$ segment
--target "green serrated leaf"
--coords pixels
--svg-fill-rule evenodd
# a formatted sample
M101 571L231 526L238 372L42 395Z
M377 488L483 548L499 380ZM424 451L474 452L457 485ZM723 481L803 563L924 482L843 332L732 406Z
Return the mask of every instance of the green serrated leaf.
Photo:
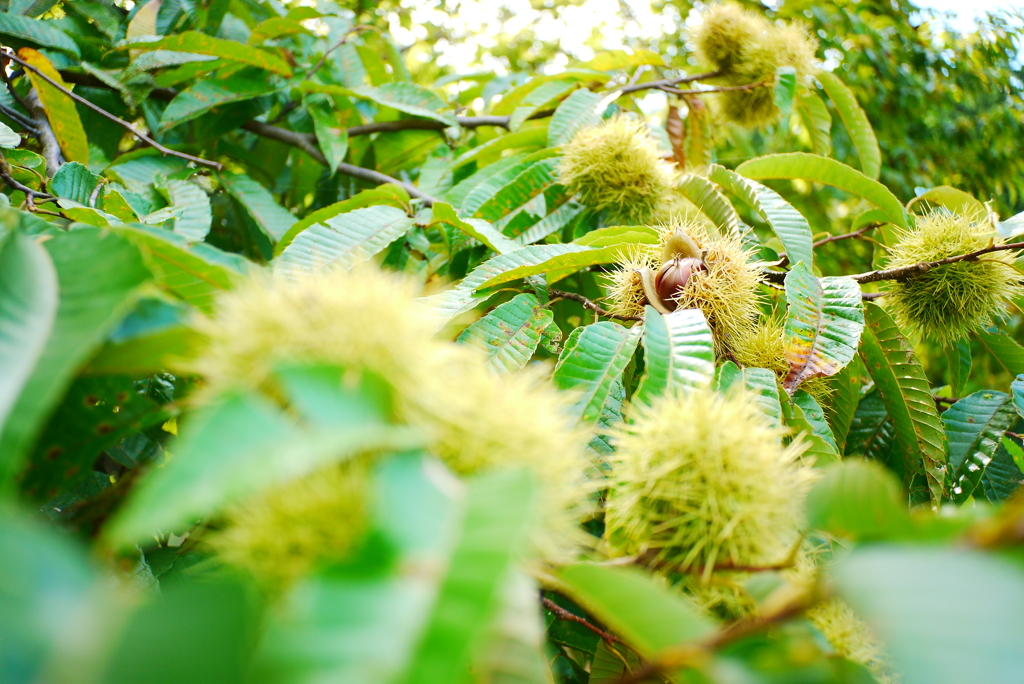
M514 241L520 245L528 245L538 242L551 235L558 233L564 228L572 223L586 211L585 207L573 202L566 202L543 218L525 231L515 236Z
M983 346L1002 367L1012 375L1024 373L1024 347L1003 331L995 330L983 330L978 332L976 336Z
M147 267L153 274L156 286L206 312L211 311L215 297L221 291L232 289L236 282L247 272L250 262L237 255L223 252L205 243L190 244L185 237L159 228L147 226L125 226L112 229L138 248Z
M512 281L540 274L556 272L563 277L575 271L594 265L615 262L628 245L618 244L606 247L596 248L574 244L564 244L559 252L544 262L526 264L497 274L479 286L481 288L490 288ZM554 282L555 278L549 278L549 282Z
M250 215L265 235L273 241L280 240L296 222L296 218L276 201L272 195L258 182L243 174L225 174L218 175L220 180L225 189Z
M77 44L69 35L50 22L19 16L5 12L0 14L0 35L8 36L37 45L42 48L51 48L68 54L76 58L80 58L81 54Z
M830 72L822 71L815 76L835 106L842 119L858 153L862 170L867 177L874 179L879 177L881 166L881 155L876 137L869 120L850 89L837 77Z
M454 227L485 245L499 254L505 254L516 250L521 246L498 231L488 222L481 219L463 219L459 217L452 205L442 202L435 202L432 208L432 218L434 222L440 222Z
M1011 383L1011 389L1014 405L1019 414L1024 418L1024 374L1019 374Z
M483 284L494 277L512 269L543 263L560 255L579 251L584 248L574 245L531 245L507 254L496 255L469 273L463 280L450 290L418 300L423 306L423 313L434 320L439 328L456 316L466 312L493 296L494 291L477 292Z
M797 82L796 70L792 67L780 67L776 70L777 78L774 90L774 99L777 106L781 112L781 117L784 119L789 116L793 106Z
M805 88L799 88L796 95L795 106L803 127L807 132L810 138L813 153L823 156L828 156L831 152L831 130L832 120L824 101L813 92Z
M468 327L458 338L459 342L478 347L485 352L489 366L497 372L514 373L522 369L529 362L543 338L545 330L553 323L553 315L549 308L545 308L533 294L520 294L508 302L497 307L490 313Z
M492 222L497 222L558 184L557 159L549 158L538 161L526 168L485 202L473 214Z
M181 214L173 220L173 231L183 236L191 242L201 242L209 232L212 222L212 210L209 196L204 190L194 183L187 181L173 180L167 182L166 189L169 202L175 208L181 210Z
M835 438L840 454L845 453L847 438L860 400L861 380L863 373L863 365L858 356L854 356L850 363L838 374L832 378L829 384L833 391L830 396L826 411L826 416Z
M841 189L871 202L884 212L889 221L906 230L910 229L905 210L897 198L881 183L836 160L816 155L799 153L770 154L747 161L737 167L737 172L747 177L757 179L802 179L821 183Z
M817 465L838 462L841 458L835 439L824 415L824 411L814 398L804 390L799 390L783 403L783 414L787 425L797 434L802 434L809 446L804 455L814 460Z
M943 355L950 374L950 385L953 396L958 396L962 395L967 384L972 366L972 357L970 345L967 340L961 340L956 343L947 347L943 351Z
M682 309L663 315L652 307L646 305L643 329L643 341L645 353L645 373L633 397L633 401L650 405L659 397L667 393L684 392L689 389L710 387L715 375L713 337L703 313L698 309Z
M87 207L92 206L93 194L99 183L99 177L91 173L86 166L75 162L69 162L62 165L50 181L50 189L56 196L69 199Z
M949 446L949 463L953 473L950 489L950 499L955 503L963 503L974 493L1006 432L1017 418L1011 396L1001 392L982 390L963 398L950 406L941 416Z
M410 197L405 190L395 184L385 184L372 189L365 190L346 200L334 203L311 212L301 219L295 222L275 245L273 255L278 256L290 244L294 237L314 224L322 223L328 219L361 208L372 206L384 205L406 210L409 206Z
M360 86L353 88L347 88L306 81L298 86L303 93L324 93L330 95L340 95L373 101L380 105L413 115L427 118L442 122L449 126L458 126L457 119L451 114L444 112L448 107L444 100L432 91L424 87L410 83L398 82L386 83L377 87L371 86Z
M532 166L552 157L556 151L548 149L544 149L528 155L510 157L502 162L491 166L496 168L493 173L489 171L489 166L464 182L468 182L480 175L479 181L471 188L466 189L465 196L459 207L463 214L477 215L482 206L491 200L496 195L511 184L519 175L529 170ZM457 186L447 195L453 205L456 206L456 198L452 195L458 195L461 187Z
M860 286L850 277L834 277L816 278L807 264L801 262L794 265L784 280L789 305L785 327L785 354L790 369L782 384L784 388L791 396L801 383L811 378L833 376L842 370L855 356L864 326L863 307Z
M578 82L571 80L555 80L545 83L531 92L511 114L509 124L509 131L516 131L534 114L564 97L578 87Z
M285 60L272 52L232 41L213 37L196 31L188 31L167 36L155 41L144 38L124 41L115 50L131 50L133 54L137 53L161 50L208 55L247 65L254 66L285 77L291 77L292 69Z
M677 186L680 193L691 202L718 227L723 235L736 235L740 234L739 219L734 207L716 188L713 183L706 178L695 174L689 174L682 179Z
M747 392L757 403L771 425L780 426L782 417L782 410L777 379L773 371L761 368L739 368L733 361L728 361L717 369L714 386L716 391L727 393L737 387Z
M53 327L58 309L58 279L53 263L43 246L18 230L0 242L0 375L4 380L0 385L0 436L4 431L4 425L22 390L31 377L36 364L44 350Z
M43 426L77 372L113 327L119 323L132 305L138 288L151 277L137 249L117 235L94 228L80 228L69 232L58 232L43 244L53 264L58 282L59 301L51 333L42 352L29 350L28 354L37 354L38 361L10 410L0 438L0 489L18 471Z
M639 326L627 328L615 323L603 321L576 329L567 341L554 372L553 381L561 390L572 390L578 394L578 399L574 405L573 416L585 423L592 423L597 421L609 399L615 382L620 380L623 372L639 342L641 330Z
M807 220L776 192L756 182L718 165L713 165L710 177L717 183L739 197L757 211L767 222L782 243L791 263L803 262L810 267L813 263L813 235Z
M332 174L336 171L337 165L344 161L347 152L349 143L347 129L341 126L336 115L325 106L315 103L308 103L307 109L313 121L315 134L321 151Z
M691 602L637 569L593 564L579 563L561 567L556 573L567 594L635 648L644 659L653 659L669 648L687 643L707 634L714 626Z
M548 147L555 147L568 142L581 129L595 125L599 122L604 109L605 97L584 88L573 92L560 104L553 115L548 128Z
M387 206L372 206L337 215L309 227L294 237L290 243L273 262L274 273L295 274L306 272L314 272L335 267L347 269L369 259L406 233L416 222L402 210Z
M947 439L930 391L930 385L910 343L885 311L875 304L867 304L865 312L866 325L860 350L860 354L896 429L896 437L903 452L906 482L910 474L924 472L933 501L936 505L943 500L945 482L949 468Z
M228 78L219 80L201 80L176 95L162 114L158 131L165 132L179 125L197 118L218 107L270 95L280 89L265 78L237 74ZM245 121L238 121L236 125L241 126Z

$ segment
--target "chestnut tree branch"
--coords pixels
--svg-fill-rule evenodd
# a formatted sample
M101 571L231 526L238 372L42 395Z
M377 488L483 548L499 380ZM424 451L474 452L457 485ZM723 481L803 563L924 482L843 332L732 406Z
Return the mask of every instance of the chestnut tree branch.
M928 262L924 262L907 266L878 270L849 276L860 284L884 281L905 281L928 271L933 268L963 261L975 261L983 255L1000 251L1024 249L1024 242L1003 244L996 244L965 254L949 257L939 260Z
M682 90L666 85L660 85L656 87L658 89L671 94L681 96L702 95L700 94L749 90L768 85L764 80L759 82L736 86L718 86L699 89Z
M542 605L559 619L565 621L570 621L579 624L592 631L607 642L624 643L621 639L605 631L594 625L585 619L565 609L546 597L541 598Z
M220 163L177 151L166 147L144 134L136 130L134 125L110 113L86 99L74 93L32 65L9 52L4 52L5 57L19 64L24 68L31 71L55 88L77 102L124 128L137 138L158 150L163 154L177 157L200 164L218 169L222 168Z
M586 308L595 312L600 316L623 321L642 321L644 317L617 314L607 311L594 302L580 294L553 289L549 290L551 297L570 300L578 302Z
M723 75L723 71L719 70L680 77L625 85L610 89L608 92L621 92L624 94L650 89L659 89L663 87L671 87L685 83L690 83L717 77Z

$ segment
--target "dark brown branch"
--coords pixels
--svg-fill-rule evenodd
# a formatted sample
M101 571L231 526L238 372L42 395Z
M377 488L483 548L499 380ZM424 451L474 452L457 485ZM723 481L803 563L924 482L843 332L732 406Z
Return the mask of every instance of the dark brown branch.
M612 313L605 310L594 302L580 294L552 289L548 292L553 297L575 301L581 304L585 308L593 311L600 316L613 319L627 321L642 321L644 317L638 316L631 316Z
M47 175L52 178L59 168L62 162L61 149L53 131L43 106L33 88L27 92L26 104L32 115L37 133L37 139L41 148L41 153L45 162Z
M556 616L559 620L574 622L583 626L590 630L607 642L620 643L624 643L621 639L605 631L594 625L585 619L565 609L546 597L542 597L541 601L544 607Z
M681 96L688 96L722 92L741 91L749 90L768 85L764 80L759 82L736 86L719 86L700 89L681 90L667 85L660 85L656 88L671 94Z
M964 261L974 261L986 254L1000 251L1024 249L1024 242L998 245L994 244L967 254L959 255L931 262L924 262L912 265L868 272L851 276L849 276L860 284L883 281L904 281L924 273L936 267Z
M619 91L625 94L650 89L659 89L662 87L671 87L683 83L689 83L717 77L724 74L721 70L714 71L674 78L620 86L616 88L612 88L609 92L614 92Z
M173 156L218 169L222 168L220 163L173 150L162 145L148 136L137 131L134 125L110 113L86 99L74 93L38 69L15 55L8 52L5 57L19 64L24 68L31 71L51 85L75 101L124 128L137 138L153 147L165 155Z
M742 639L798 616L816 603L819 599L817 592L812 591L794 595L775 608L760 615L736 621L724 626L709 636L705 638L666 649L659 657L642 665L634 671L623 676L616 684L636 684L654 678L659 674L698 664L706 660L708 654L718 651Z
M812 248L816 248L829 243L849 239L855 239L860 237L883 224L873 223L867 225L856 231L844 234L829 236L812 244Z
M319 164L327 165L327 161L315 143L315 137L256 121L250 121L241 127L264 137L277 140L301 149L315 159ZM427 206L432 206L437 200L414 186L376 171L344 163L340 163L337 168L338 172L360 179L379 184L395 184L406 190L410 196L424 200Z

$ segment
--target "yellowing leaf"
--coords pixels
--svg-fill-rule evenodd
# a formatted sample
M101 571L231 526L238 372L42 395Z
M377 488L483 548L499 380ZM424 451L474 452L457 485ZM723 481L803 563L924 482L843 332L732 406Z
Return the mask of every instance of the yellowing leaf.
M65 158L69 161L76 161L87 165L89 154L87 138L73 100L67 95L56 88L32 70L27 70L27 74L39 98ZM26 47L17 51L20 57L52 80L70 90L48 59L36 50Z

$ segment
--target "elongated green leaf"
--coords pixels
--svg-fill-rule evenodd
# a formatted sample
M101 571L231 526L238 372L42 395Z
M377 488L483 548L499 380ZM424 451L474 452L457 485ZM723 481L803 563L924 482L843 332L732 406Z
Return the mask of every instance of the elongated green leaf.
M340 95L370 100L380 105L410 114L439 121L449 126L458 126L457 119L451 114L441 110L449 109L445 102L431 90L415 84L402 82L386 83L378 87L370 86L360 86L353 88L348 88L305 81L299 87L302 92L310 93L317 92L333 95Z
M936 207L943 207L952 212L973 217L977 220L983 220L988 214L984 204L968 193L950 186L943 185L931 188L918 195L907 204L906 208L909 212L915 205L922 204L922 209L926 210Z
M984 347L1003 368L1013 375L1024 373L1024 348L1011 337L1004 332L996 330L992 331L983 330L977 333L977 338Z
M833 186L862 198L874 204L884 212L889 221L906 230L909 226L905 211L899 201L885 186L850 167L833 159L805 153L769 154L746 162L737 167L737 172L751 178L759 179L776 178L809 180Z
M579 396L573 411L576 418L585 423L597 422L609 398L615 382L621 379L622 374L639 342L641 330L639 326L627 328L612 322L604 321L576 329L567 341L554 372L554 382L560 389L576 391Z
M147 226L131 226L112 229L139 249L146 265L153 274L155 282L162 289L204 311L211 311L214 298L218 292L231 289L252 264L238 255L223 252L205 243L190 244L185 237L159 228Z
M76 161L87 165L89 160L88 141L74 102L69 96L49 83L34 71L28 69L27 74L43 108L55 136L67 161ZM18 51L20 57L58 84L69 90L59 73L44 55L30 48L23 48Z
M76 162L70 162L61 165L57 172L50 181L50 190L59 197L70 199L86 207L91 206L91 200L100 178L93 174L84 166Z
M967 396L950 406L941 416L949 444L949 461L953 474L949 498L957 504L966 501L974 492L981 480L985 470L993 458L1005 433L1017 418L1011 395L1000 392L982 390Z
M831 430L825 418L823 409L812 396L805 391L799 390L783 403L783 412L786 424L797 434L801 434L810 445L804 456L813 459L818 466L833 462L838 462L841 458L839 450Z
M548 146L554 147L568 142L581 129L595 125L599 122L606 102L602 95L586 89L581 89L573 92L559 105L551 119L548 129Z
M407 427L388 425L367 396L375 390L362 386L342 387L339 368L307 372L303 368L292 375L282 374L287 390L312 423L307 430L269 401L254 395L228 394L218 403L196 413L186 425L174 450L175 458L147 476L105 532L109 542L117 546L131 544L162 530L179 529L265 488L307 474L327 464L367 450L409 449L422 443L419 434ZM303 393L314 400L303 402Z
M462 154L451 163L450 168L454 170L473 161L477 161L478 167L485 168L492 162L498 160L505 150L523 148L542 148L546 146L548 134L547 127L543 126L536 126L513 133L505 134L471 149Z
M559 255L582 251L589 248L572 245L536 245L528 246L507 254L500 254L490 259L467 275L460 283L450 290L418 300L423 306L423 313L433 319L439 328L456 316L470 310L492 296L494 291L477 293L485 282L506 271L513 269L545 262Z
M906 476L924 470L932 500L936 504L942 500L948 467L947 440L932 397L928 380L912 346L885 311L875 304L867 304L865 312L866 325L860 352L869 373L874 380L883 403L895 426L897 439L903 452Z
M679 192L689 200L717 226L723 235L739 235L739 219L734 208L707 178L694 174L689 174L682 179L678 185Z
M314 129L318 144L332 175L336 172L337 166L344 161L348 148L349 143L347 129L341 126L335 113L328 106L310 101L307 105L307 109L314 123Z
M524 122L547 105L561 98L577 88L579 84L573 80L556 80L545 83L531 92L513 112L510 117L509 130L516 131L521 127Z
M508 302L499 306L490 313L470 326L459 337L457 341L481 348L487 356L489 366L499 372L514 373L523 368L531 359L546 331L553 323L553 315L549 309L543 307L533 294L520 294Z
M872 390L859 403L848 434L844 450L844 457L860 457L886 464L898 474L904 473L903 457L899 450L895 435L895 428L877 390Z
M480 285L479 288L489 288L523 278L544 273L558 272L561 277L592 265L611 263L617 260L623 251L628 250L628 245L617 244L606 247L596 248L573 244L566 244L561 252L541 263L523 265L496 275ZM553 282L556 278L551 277L548 281Z
M58 28L51 22L27 18L5 12L0 14L0 35L7 36L32 43L42 48L51 48L68 54L80 59L81 54L77 44L68 34Z
M222 80L201 80L176 95L163 112L158 130L164 132L174 127L192 120L218 107L272 94L278 90L277 86L264 78L250 77L238 74ZM239 126L245 121L238 121Z
M717 369L714 386L717 391L727 393L737 388L744 390L756 401L770 424L777 426L781 423L782 411L776 375L771 370L760 368L739 368L733 361L728 361Z
M783 245L791 263L803 262L810 267L813 263L813 235L807 220L779 195L774 191L764 186L717 165L712 165L711 179L739 197L757 211L768 223Z
M566 593L634 647L645 659L654 659L666 649L693 641L708 633L714 625L687 600L639 570L629 568L580 563L562 567L557 572L558 579L564 584Z
M338 267L348 269L371 258L407 232L414 225L414 219L408 217L404 211L389 206L373 206L338 215L310 227L298 234L274 261L274 269L276 273L294 274Z
M570 79L582 82L594 82L603 83L611 78L611 74L589 69L571 69L555 74L534 76L523 84L503 93L501 101L494 106L493 114L502 115L511 115L516 107L533 91L548 82L555 80L563 80Z
M826 416L836 441L840 454L844 454L847 439L860 399L860 392L862 385L863 366L859 356L855 355L849 364L838 374L832 378L829 384L833 391L829 398L826 409Z
M807 132L811 141L812 151L817 155L828 156L831 152L831 129L832 119L824 102L814 93L804 88L798 88L796 96L796 109L803 127Z
M479 476L469 482L461 533L420 642L401 681L405 684L442 684L465 680L473 654L473 645L478 644L500 605L500 588L508 576L514 561L525 547L534 519L535 487L527 471L517 470Z
M1021 469L1024 465L1024 449L1007 435L1003 439L992 460L985 469L979 489L983 492L986 499L992 503L999 503L1013 496L1024 482L1024 473ZM974 494L977 498L978 489Z
M652 404L656 398L668 393L681 392L691 388L705 388L710 386L714 378L714 340L704 315L699 309L681 309L662 316L652 307L646 306L645 313L643 341L645 353L645 373L633 398L634 402Z
M944 349L944 356L950 375L950 385L953 396L958 396L962 395L970 374L973 362L970 345L967 340L961 340Z
M436 202L432 208L432 215L433 221L447 224L454 227L485 245L499 254L505 254L516 250L521 246L498 231L489 222L479 219L463 219L459 217L452 205L442 202Z
M0 440L0 486L7 483L31 448L45 422L80 368L109 332L126 314L140 285L150 278L137 248L116 235L93 228L82 228L69 232L56 234L43 244L55 268L59 290L58 306L51 333L32 373L24 383L16 401L9 411Z
M226 191L247 211L265 235L273 241L279 240L296 222L296 218L276 201L272 195L258 182L243 174L220 174L219 178Z
M687 167L698 170L703 173L714 162L715 156L712 134L712 116L704 102L699 97L687 98L688 113L684 122L685 128L685 138L683 142L683 150L685 155Z
M144 72L171 66L176 66L196 62L211 62L219 59L215 56L160 50L151 52L145 52L133 57L131 62L122 74L121 79L122 83L127 83Z
M385 184L369 190L365 190L346 200L334 203L310 213L293 224L277 243L274 248L274 255L278 256L291 242L295 236L314 224L322 223L328 219L357 209L371 206L384 205L404 209L409 207L409 195L401 188L393 184Z
M58 308L58 279L52 261L44 248L33 239L19 231L0 241L0 377L5 378L0 385L0 435L4 432L5 420L15 404L25 384L31 377L37 361L43 353L54 324Z
M170 204L177 209L183 210L181 215L173 220L173 231L186 237L189 241L196 242L202 241L209 232L212 222L212 210L209 197L205 191L193 182L175 180L167 182L166 187Z
M906 534L910 527L910 518L903 500L901 485L892 473L879 464L859 459L851 459L844 462L831 465L826 469L823 477L814 485L807 498L808 521L812 528L857 541L865 541L897 537Z
M879 633L903 684L958 684L964 682L1024 682L1024 661L1018 656L1024 648L1024 577L1019 568L996 556L964 548L920 546L871 545L859 548L839 562L834 574L838 594ZM970 600L964 599L963 591L969 591Z
M522 153L508 157L486 167L458 185L446 194L446 198L465 215L475 215L479 208L519 175L538 162L556 155L556 150L543 149L530 154Z
M125 41L115 49L121 50L130 49L133 54L137 53L161 50L209 55L242 64L254 66L289 78L292 74L292 69L285 60L270 51L227 40L217 38L195 31L188 31L167 36L155 41L143 39Z
M538 161L520 173L478 208L473 214L489 221L495 222L511 213L553 186L557 185L558 179L557 168L558 160L551 158Z
M522 233L513 238L518 245L529 245L544 239L549 236L559 232L578 218L585 212L585 208L577 203L569 201L556 209Z
M1022 374L1017 376L1011 384L1011 389L1014 405L1019 414L1024 418L1024 374Z
M785 328L785 353L790 369L782 385L791 396L803 381L813 378L833 376L842 370L855 356L864 324L861 290L856 281L848 277L834 277L816 278L807 265L802 262L796 264L786 276L785 285L789 306Z
M874 179L879 177L881 166L881 155L873 128L852 92L838 77L829 72L822 71L815 76L835 106L858 152L862 170L867 177Z
M1005 240L1016 237L1024 233L1024 211L1008 219L997 224L997 230L1000 236Z

